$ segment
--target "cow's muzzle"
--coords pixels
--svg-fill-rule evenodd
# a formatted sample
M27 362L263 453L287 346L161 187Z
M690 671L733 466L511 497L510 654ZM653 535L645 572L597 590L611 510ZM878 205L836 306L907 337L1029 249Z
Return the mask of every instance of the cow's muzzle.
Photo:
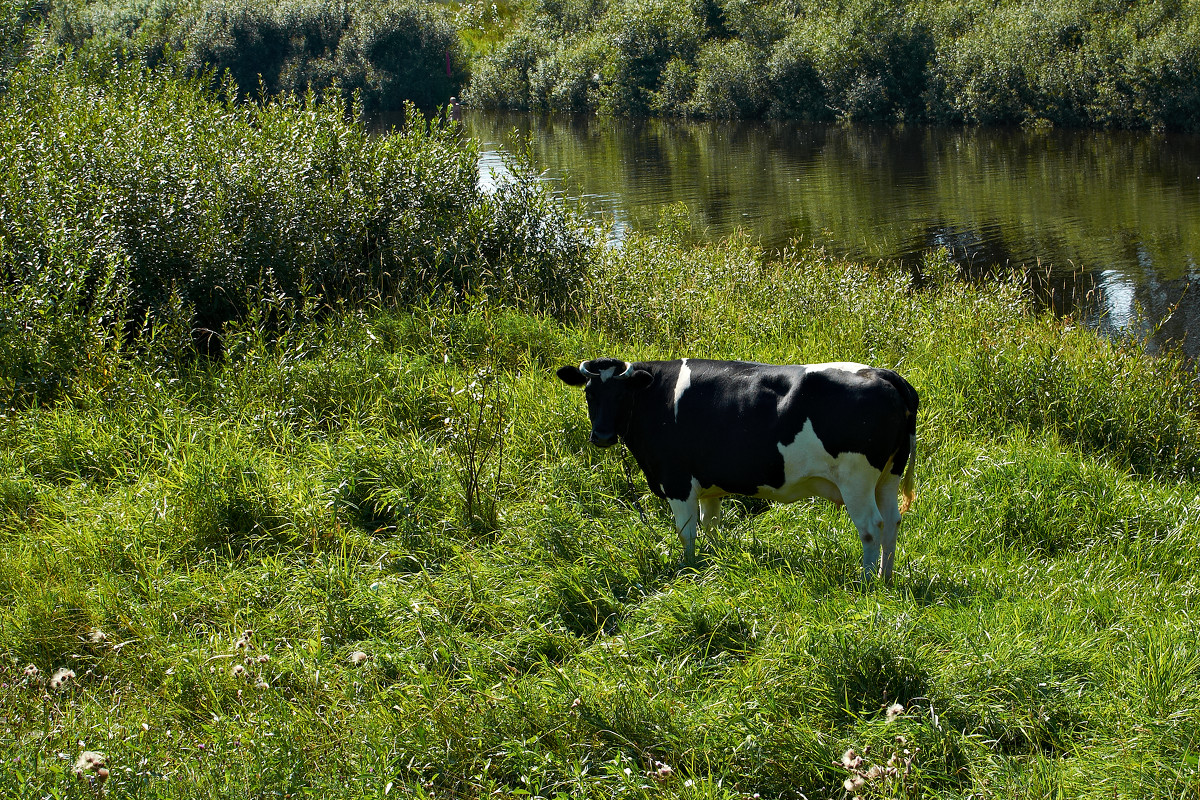
M602 435L593 431L590 436L590 443L598 447L605 448L615 445L618 441L618 436L615 434Z

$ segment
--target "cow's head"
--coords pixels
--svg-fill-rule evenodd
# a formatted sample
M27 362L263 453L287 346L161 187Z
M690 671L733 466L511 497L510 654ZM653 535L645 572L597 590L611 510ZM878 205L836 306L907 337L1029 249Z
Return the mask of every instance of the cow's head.
M603 358L581 363L578 367L565 366L556 371L560 379L571 386L584 386L592 430L590 436L591 443L600 447L608 447L618 442L618 435L625 432L628 428L635 393L648 387L653 381L653 375L647 370L639 369L619 359Z

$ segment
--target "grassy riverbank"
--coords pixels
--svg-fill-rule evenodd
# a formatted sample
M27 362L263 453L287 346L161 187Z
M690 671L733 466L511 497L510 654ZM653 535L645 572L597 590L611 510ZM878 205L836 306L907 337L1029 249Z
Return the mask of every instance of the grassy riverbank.
M800 251L772 260L738 241L691 249L672 231L609 251L528 179L492 197L479 194L454 136L416 131L376 142L338 111L294 102L245 110L179 77L86 69L70 62L13 72L0 111L0 263L6 282L0 321L0 796L95 798L100 767L76 762L82 751L104 754L108 797L845 797L848 778L862 797L1193 797L1200 795L1196 538L1200 424L1191 368L1034 313L1020 282L969 287L935 254L920 279ZM681 571L672 523L619 453L589 447L583 398L553 378L552 368L604 353L631 358L702 356L795 362L854 359L898 368L922 392L917 503L901 529L895 586L860 588L858 545L843 511L827 505L735 503L718 535L702 541L700 569Z
M848 770L834 763L851 747L879 765L899 752L901 774L866 785L863 796L1196 797L1199 707L1191 688L1200 674L1194 548L1200 439L1190 378L1176 367L1054 320L1030 317L1017 287L978 291L938 278L916 293L907 279L804 254L775 265L736 245L681 251L662 241L638 241L598 263L582 320L569 325L490 304L453 310L365 309L269 337L250 324L227 329L225 364L120 360L55 405L4 411L0 585L9 600L0 617L3 758L0 783L7 797L86 796L69 769L82 748L106 754L110 797L341 796L479 796L530 791L535 796L842 797ZM554 380L550 368L601 352L633 357L705 355L786 361L856 358L900 368L922 391L919 500L902 530L895 587L859 591L857 544L844 513L827 505L741 506L702 548L702 568L681 573L671 524L618 454L588 447L583 399ZM45 681L60 666L75 673L61 689Z

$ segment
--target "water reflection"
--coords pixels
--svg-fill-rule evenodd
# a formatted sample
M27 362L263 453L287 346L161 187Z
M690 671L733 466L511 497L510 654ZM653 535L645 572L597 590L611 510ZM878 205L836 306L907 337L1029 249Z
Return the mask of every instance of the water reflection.
M1127 133L811 126L788 123L720 123L556 117L470 112L465 124L482 145L482 174L501 164L496 150L519 136L548 178L612 221L612 235L617 241L630 230L654 230L666 205L683 201L703 235L720 238L740 229L771 250L796 240L859 259L888 259L914 266L929 248L946 248L966 275L980 280L1011 267L1027 270L1041 302L1061 312L1085 315L1102 330L1152 336L1156 344L1180 343L1192 357L1200 355L1200 300L1191 289L1200 276L1200 137Z

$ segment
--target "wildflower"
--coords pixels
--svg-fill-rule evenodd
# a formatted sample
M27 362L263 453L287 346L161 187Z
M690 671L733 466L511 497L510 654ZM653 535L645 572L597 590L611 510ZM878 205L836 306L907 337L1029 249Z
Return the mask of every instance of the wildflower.
M235 649L253 649L253 645L251 639L253 635L253 630L248 629L243 632L240 638L235 641L234 646Z
M86 781L98 787L102 787L110 775L106 765L106 759L104 755L95 751L82 751L73 768L73 772L78 779Z
M660 781L669 779L673 773L673 769L668 765L662 762L656 761L651 761L651 771L648 776Z
M582 702L581 697L576 697L572 702L570 708L572 712L578 709Z
M862 765L863 761L862 757L857 754L853 749L848 749L843 755L841 759L842 766L849 770L856 770Z
M270 662L270 656L264 653L259 655L256 659L257 663L264 664Z
M881 780L889 774L888 769L881 765L876 764L871 766L863 775L866 780L872 782Z
M76 675L73 670L64 667L55 671L49 682L49 687L53 690L58 690L62 688L72 679L74 679Z
M108 643L109 638L107 633L98 628L94 628L84 635L85 640L94 645L102 645Z
M265 680L260 677L256 683L254 688L263 689L269 688L269 684Z
M369 657L364 651L357 650L349 654L348 660L351 665L357 666L366 662Z
M886 712L886 718L889 723L904 713L904 706L897 702L887 707Z
M843 784L844 788L847 792L854 792L866 784L866 778L861 774L856 772L846 779Z
M235 677L242 677L246 671L244 666L240 664L235 664L231 669L231 674Z
M39 670L34 664L30 664L24 668L24 676L28 679L32 680L37 678L39 674Z

